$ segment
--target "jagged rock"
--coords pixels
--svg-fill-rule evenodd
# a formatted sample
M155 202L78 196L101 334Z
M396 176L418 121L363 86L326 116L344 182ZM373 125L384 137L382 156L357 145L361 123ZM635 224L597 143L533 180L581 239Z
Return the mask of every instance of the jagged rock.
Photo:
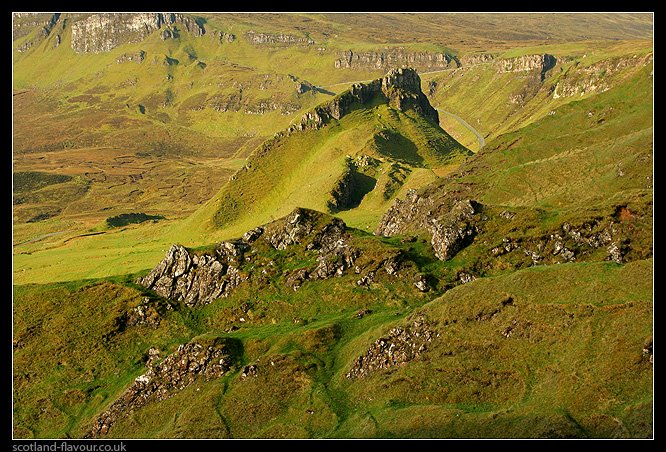
M291 273L286 279L286 284L296 290L301 287L302 284L309 279L310 273L307 269L298 269Z
M267 245L278 250L286 250L289 246L299 245L303 251L316 256L316 264L304 268L288 271L283 274L286 286L297 291L305 282L342 276L351 269L357 274L364 274L356 281L359 286L369 286L383 269L388 275L395 275L412 263L404 264L405 256L402 251L385 252L379 256L369 258L362 262L362 268L355 264L363 254L362 249L352 245L352 238L344 221L309 209L297 208L285 217L249 231L241 239L222 242L214 250L196 254L177 244L172 245L161 262L148 274L136 282L165 298L181 301L188 307L205 305L219 298L228 296L239 286L252 278L256 281L267 283L269 279L278 275L274 261L267 262L257 257L256 251ZM422 291L429 290L425 277L414 280L415 287Z
M366 275L364 276L356 282L357 285L363 287L368 287L372 284L373 280L374 282L375 272L371 271Z
M458 274L458 278L462 284L465 284L470 282L476 280L476 277L474 275L464 272L459 272Z
M398 68L390 71L385 77L366 83L353 84L349 90L341 94L328 103L319 106L305 114L299 123L292 125L289 130L291 131L311 129L319 129L334 119L338 120L360 104L364 104L377 96L381 96L389 105L401 111L413 109L420 114L436 123L440 122L439 117L436 109L431 106L425 95L421 90L421 79L413 68Z
M263 234L264 230L262 227L258 227L246 232L242 237L242 240L250 244L257 240L262 234Z
M397 199L394 203L386 212L383 216L374 234L386 237L397 235L412 230L420 228L426 228L429 217L428 213L431 212L434 203L430 198L420 196L414 188L407 191L405 199Z
M400 264L403 258L402 252L395 255L390 257L382 262L382 265L387 274L392 275L396 274L400 268Z
M417 275L414 282L414 286L420 291L422 292L426 292L430 289L429 288L425 275Z
M620 247L616 244L618 243L612 243L607 249L609 257L609 259L616 263L620 263L619 264L623 263L623 256Z
M473 216L476 210L475 208L476 202L468 200L464 200L456 203L448 215L441 219L432 219L431 224L430 231L432 235L431 243L436 256L441 260L447 260L451 258L461 249L466 246L476 233L477 229L473 222Z
M139 279L138 283L154 291L163 297L185 302L186 306L193 306L207 304L220 297L225 297L246 278L230 263L238 262L241 251L240 245L226 242L216 250L216 256L204 254L200 256L192 255L181 245L172 245L162 262L145 277Z
M265 231L264 238L269 243L275 248L279 250L284 250L290 245L300 243L303 238L311 233L313 228L312 212L305 209L296 209L283 220L276 229L275 227Z
M201 375L207 380L218 378L230 370L235 358L227 340L218 337L209 344L194 342L180 345L176 351L168 356L161 362L156 364L159 354L159 350L151 348L148 353L149 359L148 371L137 377L134 381L115 402L97 418L92 428L85 437L94 438L108 434L109 430L117 420L150 403L167 399L194 382L197 377Z
M357 358L346 375L347 379L361 378L371 374L381 369L385 369L403 364L418 358L426 351L427 345L440 335L434 331L432 323L425 316L419 315L405 327L396 327L389 330L387 336L377 339L364 354Z
M422 70L447 69L454 67L458 67L457 61L451 55L444 53L412 52L401 49L386 49L381 51L355 52L351 50L341 52L339 57L334 64L336 69L393 69L408 66L418 68Z
M150 347L148 351L147 352L146 365L149 369L153 367L155 362L159 360L160 356L161 353L159 349L155 347Z
M254 365L248 365L244 367L241 374L241 378L244 379L251 376L252 377L256 377L258 374L258 369L257 365L252 364Z

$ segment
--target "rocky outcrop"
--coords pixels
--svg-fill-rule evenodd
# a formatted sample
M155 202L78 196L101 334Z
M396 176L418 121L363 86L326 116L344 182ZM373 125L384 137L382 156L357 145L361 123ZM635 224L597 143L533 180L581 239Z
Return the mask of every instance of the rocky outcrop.
M56 13L52 14L48 13L14 13L12 24L12 39L17 40L27 35L36 28L40 28L38 32L32 39L25 41L15 48L20 53L25 52L49 36L56 25L60 22L61 13ZM54 48L60 44L60 35L57 35L54 41Z
M219 30L215 30L209 35L221 43L230 43L235 41L236 40L236 36L235 35L231 33L227 33Z
M290 126L288 132L310 129L319 129L334 119L338 120L356 108L365 104L379 96L385 102L394 108L403 111L411 109L436 123L440 120L437 111L432 107L427 98L421 89L421 80L416 70L409 68L392 69L385 77L370 82L353 84L351 88L327 103L323 104L308 112L304 115L299 123Z
M47 13L13 13L12 18L12 40L16 40L27 35L36 28L39 27L47 28L52 21L55 14Z
M444 203L436 205L434 200L427 196L421 196L414 190L410 190L404 200L397 199L384 215L374 234L386 237L421 230L427 231L431 236L431 243L436 256L441 260L449 260L462 249L469 244L478 231L474 217L481 205L475 201L467 199L448 198Z
M468 200L462 200L455 203L450 212L441 218L432 218L431 225L428 229L432 236L431 243L436 256L441 260L447 261L454 256L459 251L470 243L477 231L473 217L479 204L474 201Z
M543 81L547 72L555 66L557 60L553 55L547 54L539 54L535 55L526 55L518 57L495 60L494 64L495 70L499 73L510 73L517 72L538 71L541 79Z
M332 212L336 212L356 207L360 204L365 195L369 192L373 190L376 184L376 179L363 173L363 169L373 165L367 161L375 160L368 156L360 156L366 158L355 160L348 157L345 169L340 177L336 181L330 194L331 198L327 202L327 207Z
M537 70L543 73L555 65L556 61L554 56L547 54L537 54L535 55L527 55L511 58L499 59L494 62L494 65L498 73L519 72Z
M440 335L434 330L433 325L425 316L419 315L404 327L396 327L389 330L387 335L376 340L363 355L357 357L350 369L346 374L347 379L362 378L381 370L402 365L418 358L426 351L430 343Z
M224 242L219 245L213 254L204 254L198 255L190 252L180 245L175 244L170 248L162 262L143 278L139 279L138 283L154 291L161 296L178 301L182 301L188 306L195 306L207 304L218 298L227 296L241 283L248 277L239 270L238 266L248 245L241 241L236 242Z
M567 222L564 223L555 230L539 237L528 237L516 238L504 237L501 244L494 246L490 251L491 257L498 257L513 253L523 254L530 259L533 265L553 264L571 262L585 257L596 250L601 249L605 251L605 259L617 263L624 263L629 249L628 242L620 238L618 222L608 218L595 218L575 226Z
M482 53L480 54L469 54L464 56L460 58L460 63L462 67L467 67L482 64L492 63L495 59L495 55L486 53Z
M353 245L346 224L341 220L313 210L298 208L284 218L248 231L240 240L223 242L212 252L196 254L177 244L171 247L162 261L145 277L138 279L137 283L168 299L182 302L189 307L205 305L221 297L228 297L238 285L252 283L251 275L264 275L273 271L271 263L258 261L251 266L254 273L244 271L242 266L256 251L255 246L268 246L280 251L296 245L302 246L304 251L316 251L316 263L310 267L298 269L285 273L285 284L296 291L306 281L342 276L352 268L358 275L363 271L354 264L364 252ZM379 254L375 267L371 268L372 262L365 262L366 273L385 266L388 274L393 276L401 267L399 259Z
M147 371L136 378L129 388L97 418L92 428L86 436L94 438L107 434L115 422L147 404L167 399L193 383L197 377L201 376L208 380L219 378L229 371L235 361L234 348L230 341L222 338L217 338L206 343L194 342L180 345L176 351L159 362L159 350L152 348L148 351L147 362Z
M398 68L406 66L417 68L421 70L427 70L446 69L458 67L457 63L453 56L445 53L411 52L404 49L385 49L380 51L359 52L355 52L351 50L341 52L339 58L335 60L335 68L340 69L362 69L385 70Z
M197 37L205 34L205 27L190 17L182 14L166 13L103 13L99 14L93 14L84 19L76 21L72 24L71 48L78 53L98 53L107 52L121 44L140 42L153 32L161 30L164 38L178 37L179 31L185 31Z
M246 39L253 44L263 45L267 44L272 45L283 45L287 46L300 45L310 45L315 44L315 41L306 36L298 36L290 34L276 33L263 33L252 31L248 31L245 35Z
M579 62L573 65L559 78L557 83L553 89L552 94L554 99L565 97L583 96L590 93L603 92L611 88L615 76L628 70L637 70L652 62L654 54L650 53L640 57L636 56L632 57L620 57L603 60L585 67L580 67Z

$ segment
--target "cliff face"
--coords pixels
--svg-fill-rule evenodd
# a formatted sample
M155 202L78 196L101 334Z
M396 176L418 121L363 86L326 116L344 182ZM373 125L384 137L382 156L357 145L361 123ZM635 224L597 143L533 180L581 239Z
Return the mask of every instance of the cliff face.
M544 72L551 68L555 65L556 60L554 56L548 54L538 55L526 55L518 57L496 60L494 64L498 73L517 72L537 70Z
M308 37L302 37L290 34L276 33L261 33L250 31L245 34L246 39L253 44L265 44L272 45L270 44L285 45L310 45L315 44L315 41Z
M79 53L97 53L106 52L124 43L136 43L141 41L156 30L162 30L162 38L166 39L178 36L178 31L186 31L196 36L201 36L205 34L205 28L190 17L181 14L165 13L106 13L102 14L94 14L82 20L74 22L72 26L72 36L71 45L72 49Z
M453 57L444 53L410 52L403 49L388 49L380 51L356 52L351 50L345 51L340 53L340 57L335 62L335 67L339 69L388 69L397 68L405 66L415 67L421 70L427 70L446 69L458 67L457 63Z

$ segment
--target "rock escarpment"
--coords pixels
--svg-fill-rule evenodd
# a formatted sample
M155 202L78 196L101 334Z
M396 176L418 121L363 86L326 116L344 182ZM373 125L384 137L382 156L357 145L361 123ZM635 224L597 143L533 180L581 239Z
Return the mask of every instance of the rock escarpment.
M525 55L520 57L500 59L494 61L495 70L500 73L534 71L538 71L542 74L542 78L547 71L554 67L556 63L556 59L553 55L547 54L538 54L534 55Z
M278 33L264 33L252 31L248 31L245 35L245 37L251 44L266 45L264 44L273 45L283 45L287 46L298 45L310 45L315 44L314 40L306 36L298 36L290 34Z
M71 46L76 53L98 53L107 52L121 44L140 42L153 32L160 30L163 39L176 38L180 31L185 31L197 37L205 34L205 27L190 17L182 14L166 13L104 13L100 14L93 14L84 19L76 21L71 26L72 31Z
M340 69L380 69L385 70L398 68L406 66L417 68L421 70L427 70L448 69L460 66L452 55L445 53L411 52L404 49L385 49L380 51L356 52L350 50L341 52L338 59L335 60L335 68Z

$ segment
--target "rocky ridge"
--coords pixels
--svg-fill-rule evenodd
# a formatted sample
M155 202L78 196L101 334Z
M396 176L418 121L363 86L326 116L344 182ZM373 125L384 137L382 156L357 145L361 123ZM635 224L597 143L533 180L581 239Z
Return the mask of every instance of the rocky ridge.
M197 377L201 376L208 380L219 378L229 371L236 359L233 350L233 345L228 340L220 338L202 343L195 341L180 345L175 352L160 360L160 351L154 348L148 349L146 365L148 369L145 373L135 378L135 380L112 405L99 415L86 437L93 438L108 434L109 430L117 420L150 403L168 399L194 382Z
M376 257L367 257L361 267L356 262L364 254L363 249L353 245L347 226L342 220L308 209L297 208L284 218L246 232L241 239L219 243L212 252L194 253L175 243L168 251L162 261L146 276L138 279L137 283L153 291L162 297L183 303L189 308L208 304L219 298L228 297L239 285L253 283L274 272L270 262L266 263L256 258L257 250L263 246L282 251L296 245L302 246L305 252L316 252L314 265L288 271L284 276L285 285L296 291L307 281L319 280L342 276L352 270L363 282L357 285L369 286L382 269L389 275L396 275L403 267L403 257L388 251Z
M491 217L500 218L503 223L513 223L516 213L483 205L473 200L464 198L460 192L437 192L426 194L411 189L404 200L398 199L382 218L375 234L388 237L396 235L426 231L431 237L431 246L439 260L449 260L469 244L477 235L484 242L496 233L497 224L490 225ZM592 217L576 224L566 222L539 235L504 236L500 242L488 247L486 261L510 254L513 265L517 266L565 263L587 258L593 254L599 258L597 250L601 249L603 259L619 263L651 257L651 253L636 254L631 245L631 236L636 233L632 226L624 226L623 216L635 216L623 206L619 206L615 214L604 217ZM470 275L463 275L462 279L470 280Z
M412 68L400 68L389 71L386 76L367 83L354 83L351 88L327 103L319 106L305 114L299 123L290 126L289 132L300 130L320 128L334 119L338 120L350 112L360 104L365 104L377 96L381 96L389 105L401 111L412 109L435 123L439 123L439 117L436 109L431 106L427 98L421 89L421 80L417 72Z
M290 34L278 33L265 33L252 31L248 31L245 35L245 38L251 43L260 45L269 44L288 45L286 46L295 45L309 45L316 44L314 40L306 36L302 37Z

